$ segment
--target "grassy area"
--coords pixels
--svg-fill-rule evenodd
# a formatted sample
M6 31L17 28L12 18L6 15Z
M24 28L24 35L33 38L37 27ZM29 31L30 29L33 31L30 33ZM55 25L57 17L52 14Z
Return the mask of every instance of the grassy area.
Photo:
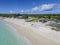
M26 21L29 22L36 22L36 19L31 19L33 20Z
M60 25L58 24L52 24L49 26L56 27L55 31L56 29L56 31L60 31Z

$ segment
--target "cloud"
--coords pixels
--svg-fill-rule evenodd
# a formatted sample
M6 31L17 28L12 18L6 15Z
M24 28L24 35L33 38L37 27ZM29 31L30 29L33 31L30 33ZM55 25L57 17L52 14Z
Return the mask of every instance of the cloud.
M37 6L33 8L32 7L32 11L42 11L49 10L54 8L55 4L42 4L44 5Z
M23 12L27 12L25 13L30 12L37 12L46 11L50 11L55 10L55 8L60 6L60 4L41 4L43 5L36 6L30 9L22 10L20 11Z
M32 12L40 10L39 9L39 7L35 6L37 7L32 8L31 10Z
M49 10L54 8L55 4L45 4L41 6L40 11L42 11Z

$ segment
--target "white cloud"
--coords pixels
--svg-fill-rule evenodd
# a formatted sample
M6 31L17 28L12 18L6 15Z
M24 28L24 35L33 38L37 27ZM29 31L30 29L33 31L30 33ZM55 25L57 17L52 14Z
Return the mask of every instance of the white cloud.
M37 11L38 11L39 7L35 6L37 7L32 8L31 10L32 12Z
M43 4L39 6L35 6L34 8L23 10L20 11L23 12L38 12L39 10L39 12L48 10L52 9L53 10L56 6L58 4Z
M48 10L54 8L55 4L42 4L44 5L37 6L33 8L32 7L32 11L43 11Z
M49 10L54 8L55 4L43 4L40 9L40 11L42 11Z

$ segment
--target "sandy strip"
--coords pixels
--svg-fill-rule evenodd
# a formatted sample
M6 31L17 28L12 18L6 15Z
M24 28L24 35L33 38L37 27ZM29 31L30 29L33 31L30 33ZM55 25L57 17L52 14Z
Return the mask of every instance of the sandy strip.
M9 23L15 28L16 28L19 34L24 36L28 38L34 45L60 45L60 44L57 43L51 40L46 38L41 35L36 33L37 32L31 31L36 29L34 29L23 26L12 23ZM38 29L37 28L37 30L38 30Z

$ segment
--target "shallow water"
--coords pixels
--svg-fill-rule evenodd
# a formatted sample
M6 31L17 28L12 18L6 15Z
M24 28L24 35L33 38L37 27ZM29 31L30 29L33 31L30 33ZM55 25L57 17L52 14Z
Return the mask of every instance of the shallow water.
M13 29L7 25L5 25L7 24L2 21L0 21L0 45L25 45L25 43L19 38L18 38L17 34L16 36L12 30L13 30Z

